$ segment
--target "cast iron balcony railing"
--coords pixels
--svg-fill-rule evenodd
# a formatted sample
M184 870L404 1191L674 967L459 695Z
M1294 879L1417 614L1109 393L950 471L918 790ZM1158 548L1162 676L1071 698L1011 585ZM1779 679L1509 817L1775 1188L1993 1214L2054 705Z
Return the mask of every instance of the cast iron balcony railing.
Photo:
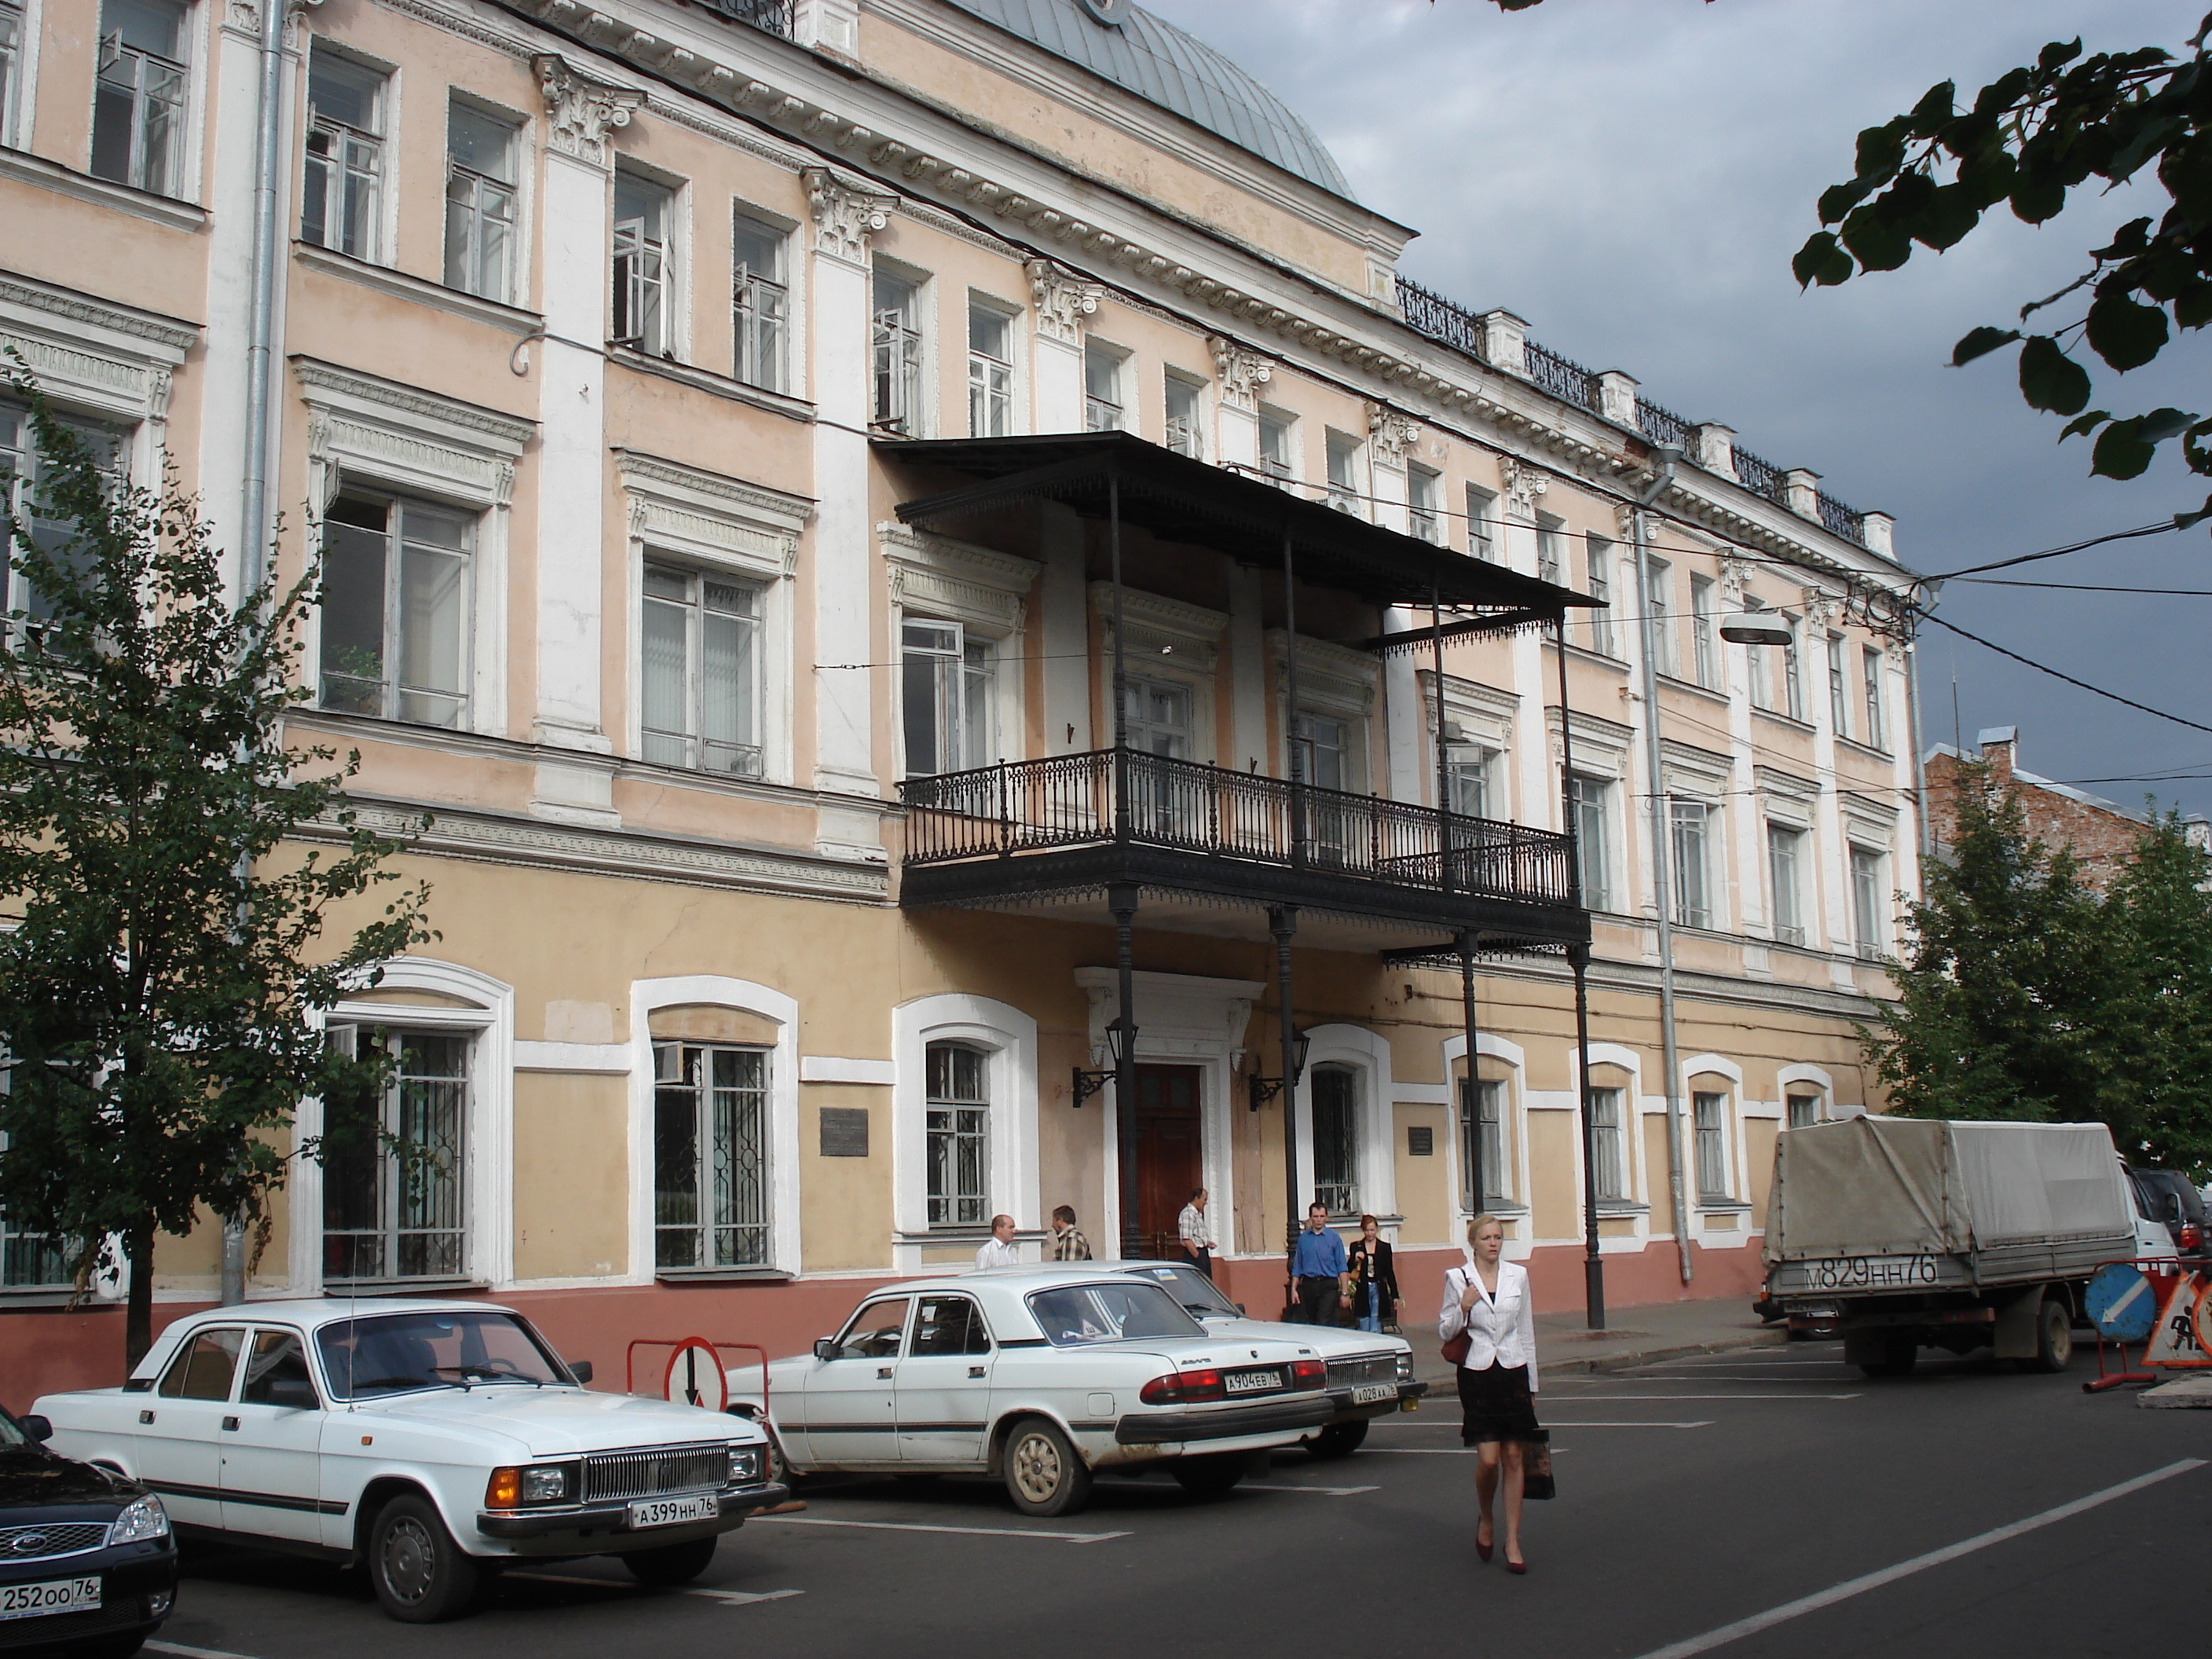
M1598 376L1591 371L1530 340L1525 343L1525 358L1529 379L1537 386L1559 398L1593 412L1602 413Z
M1481 318L1408 278L1397 278L1397 293L1401 313L1408 325L1421 334L1460 350L1480 362L1488 362L1486 327Z
M787 40L794 37L796 0L700 0L708 9Z
M1778 504L1786 504L1784 471L1739 446L1733 449L1734 467L1739 481L1744 488Z
M1133 750L1126 755L1127 800L1117 800L1115 750L1097 750L905 781L899 787L909 812L906 863L935 865L1126 842L1251 864L1361 878L1386 886L1556 906L1571 904L1571 841L1559 833L1310 786Z
M1636 405L1637 425L1642 435L1656 444L1673 445L1694 459L1694 426L1681 416L1638 397Z

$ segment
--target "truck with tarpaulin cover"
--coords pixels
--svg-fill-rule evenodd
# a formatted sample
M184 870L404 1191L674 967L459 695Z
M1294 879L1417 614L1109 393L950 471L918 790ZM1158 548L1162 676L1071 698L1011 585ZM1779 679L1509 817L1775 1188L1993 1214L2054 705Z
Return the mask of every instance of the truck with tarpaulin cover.
M1764 1249L1770 1296L1787 1309L1794 1329L1832 1323L1845 1342L1845 1357L1871 1376L1908 1374L1923 1346L1964 1354L1983 1349L2049 1372L2065 1369L2087 1282L2100 1264L2136 1256L2144 1248L2124 1172L2106 1125L1935 1121L1866 1116L1785 1130L1778 1137Z

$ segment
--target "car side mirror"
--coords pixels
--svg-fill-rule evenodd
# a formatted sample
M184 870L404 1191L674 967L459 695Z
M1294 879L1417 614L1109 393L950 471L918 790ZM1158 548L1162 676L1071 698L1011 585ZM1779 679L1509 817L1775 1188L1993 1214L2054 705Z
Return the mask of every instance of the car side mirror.
M1238 1316L1246 1316L1246 1305L1240 1302L1234 1304Z
M320 1403L313 1386L305 1377L278 1377L270 1381L264 1393L264 1402L274 1407L313 1410Z
M566 1362L568 1371L579 1384L590 1384L596 1372L592 1362L586 1359Z
M815 1358L825 1360L832 1358L835 1355L836 1349L835 1340L830 1338L821 1338L816 1340L812 1345L812 1352Z
M53 1427L49 1419L40 1414L29 1414L18 1419L21 1428L28 1439L34 1443L43 1443L50 1440L53 1433Z

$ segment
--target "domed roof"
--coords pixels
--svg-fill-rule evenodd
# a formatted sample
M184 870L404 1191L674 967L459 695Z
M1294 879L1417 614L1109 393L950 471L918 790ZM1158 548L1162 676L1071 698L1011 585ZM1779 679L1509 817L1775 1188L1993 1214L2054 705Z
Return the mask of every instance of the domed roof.
M1298 176L1347 199L1356 199L1341 170L1307 124L1252 76L1212 47L1125 0L1095 0L1088 9L1080 0L951 0L951 3L1195 123ZM1115 17L1114 23L1095 21L1094 10Z

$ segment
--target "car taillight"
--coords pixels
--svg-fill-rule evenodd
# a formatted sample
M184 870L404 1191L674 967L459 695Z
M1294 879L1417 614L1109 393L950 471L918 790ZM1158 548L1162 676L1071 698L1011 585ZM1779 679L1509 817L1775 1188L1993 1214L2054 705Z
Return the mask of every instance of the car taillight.
M1318 1359L1300 1359L1293 1363L1290 1369L1290 1386L1293 1390L1322 1387L1327 1382L1327 1367L1325 1362Z
M2193 1252L2203 1250L2203 1231L2197 1223L2185 1221L2179 1229L2179 1247L2183 1250Z
M1221 1400L1226 1396L1226 1386L1219 1370L1211 1367L1167 1374L1148 1382L1140 1391L1139 1399L1146 1404L1166 1405Z

